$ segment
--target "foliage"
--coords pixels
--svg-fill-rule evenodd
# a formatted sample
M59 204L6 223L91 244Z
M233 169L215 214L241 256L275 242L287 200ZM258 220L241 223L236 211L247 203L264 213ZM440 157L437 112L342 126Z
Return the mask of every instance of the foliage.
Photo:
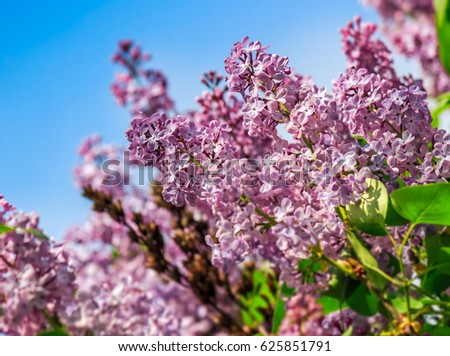
M436 13L436 19L437 37L439 45L439 55L441 62L449 75L450 73L450 9L450 2L447 0L434 0L434 4Z

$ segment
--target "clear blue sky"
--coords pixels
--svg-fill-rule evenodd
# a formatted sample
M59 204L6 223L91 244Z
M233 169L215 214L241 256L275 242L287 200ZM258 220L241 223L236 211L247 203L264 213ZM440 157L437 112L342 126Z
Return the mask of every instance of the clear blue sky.
M49 234L58 238L68 226L84 220L90 204L83 199L73 185L71 171L77 160L76 150L81 139L93 133L101 133L107 142L126 144L124 134L129 122L127 111L116 106L108 88L117 68L109 61L119 39L132 38L153 54L153 66L163 70L169 78L170 92L176 100L178 109L195 108L194 99L203 89L199 82L202 73L211 69L223 71L223 60L228 54L232 44L246 35L270 45L274 52L290 57L291 63L299 73L312 75L319 84L326 85L345 67L337 30L358 14L366 20L378 20L373 10L363 8L357 0L280 1L242 0L212 1L157 1L153 0L117 1L80 0L74 1L3 1L0 5L0 122L2 127L0 142L0 192L14 205L25 211L40 211L42 225Z

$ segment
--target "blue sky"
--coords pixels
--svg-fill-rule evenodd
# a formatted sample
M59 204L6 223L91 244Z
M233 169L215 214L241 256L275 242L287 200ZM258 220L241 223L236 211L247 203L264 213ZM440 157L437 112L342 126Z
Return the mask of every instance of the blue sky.
M299 73L312 75L319 84L329 86L330 82L346 65L340 50L338 29L358 14L366 20L378 20L374 12L361 6L357 0L286 1L237 0L219 1L108 1L88 0L66 1L3 1L0 6L0 120L2 131L0 142L0 191L12 204L25 211L39 211L43 228L58 239L68 226L81 222L87 215L89 203L83 199L73 185L71 171L77 160L76 150L82 138L93 133L100 133L108 143L126 144L124 134L129 122L128 112L116 105L108 88L117 69L110 61L118 39L132 38L153 56L152 66L164 71L169 78L170 92L175 99L179 110L196 107L194 99L203 89L199 81L203 72L213 69L223 72L223 59L228 55L232 44L246 35L271 46L274 52L290 57L290 61Z

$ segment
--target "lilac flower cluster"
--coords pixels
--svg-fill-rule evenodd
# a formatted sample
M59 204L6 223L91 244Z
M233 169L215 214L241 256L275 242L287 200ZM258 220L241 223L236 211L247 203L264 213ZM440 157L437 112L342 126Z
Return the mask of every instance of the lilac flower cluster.
M85 225L76 227L68 231L64 239L77 272L77 296L74 302L66 306L65 316L62 320L72 335L181 335L204 334L211 327L207 312L186 289L172 282L167 284L152 270L148 268L144 253L136 244L132 244L128 238L126 228L104 214L94 213ZM171 249L174 260L182 258L179 251ZM190 303L184 303L185 298L189 298Z
M408 185L418 182L435 182L447 178L440 167L446 164L444 142L438 145L438 152L433 145L444 138L443 132L432 128L426 95L419 81L397 77L389 50L379 39L374 39L376 26L356 20L342 30L344 50L349 58L349 67L335 82L331 93L296 75L289 66L287 58L268 53L268 48L247 38L234 44L230 56L225 61L229 89L242 95L242 124L230 121L226 129L220 132L211 129L218 127L215 120L197 130L194 120L188 117L169 118L158 114L151 117L139 116L135 118L127 135L132 153L146 164L161 168L163 164L183 156L182 169L173 170L173 182L168 183L165 199L180 206L185 202L198 205L203 200L211 210L209 214L215 222L218 230L206 242L213 248L213 263L226 268L249 257L267 259L280 269L282 279L295 286L299 283L296 265L299 259L307 257L311 247L318 245L331 256L336 257L343 246L343 225L335 211L336 207L356 201L365 188L366 177L382 180L390 190L398 187L399 179ZM226 176L215 174L212 185L192 180L188 168L193 172L205 170L210 161L224 168L231 158L242 158L239 152L233 150L230 143L242 125L250 135L270 139L277 144L268 145L265 161L272 163L255 165L250 173L241 169L231 169ZM277 130L282 126L291 136L289 140L282 139Z
M134 260L123 263L117 263L106 270L99 269L92 265L78 278L85 283L90 283L79 290L76 303L70 310L70 316L64 321L71 333L75 335L131 335L135 336L144 335L202 335L208 332L212 324L207 320L207 309L198 305L195 301L195 297L173 283L166 285L152 271L145 267L145 262L140 257ZM187 298L193 302L186 303Z
M164 114L155 113L150 117L141 115L134 118L131 124L131 128L127 132L127 137L131 144L129 148L132 155L139 158L143 164L150 165L170 174L171 178L165 187L163 193L165 199L176 206L182 206L187 201L194 202L199 194L201 187L194 177L200 174L209 166L214 166L220 161L236 158L235 149L228 138L229 127L225 122L211 121L208 125L197 128L191 119L181 115L174 118L169 118Z
M124 176L118 177L121 184L108 184L108 176L102 167L102 164L107 161L117 160L118 161L120 153L119 149L112 145L106 145L102 144L102 138L98 135L93 135L83 140L83 141L79 148L79 154L83 161L83 164L75 166L73 173L77 188L81 188L85 186L89 185L95 189L111 192L115 195L119 194L121 196L123 195L122 188L125 182L129 180L129 176Z
M393 62L390 51L382 41L372 38L377 30L377 26L372 23L362 23L361 18L357 16L353 22L349 22L345 28L341 29L343 51L347 58L349 67L358 68L366 68L369 72L378 74L385 79L395 79L395 72L393 66Z
M142 111L149 115L161 111L169 111L173 109L173 101L167 92L168 86L167 80L163 74L159 71L143 68L145 62L150 61L150 55L142 52L139 46L134 44L131 40L124 40L119 43L119 48L112 58L114 62L121 65L125 68L126 72L117 74L116 81L112 84L111 89L119 104L123 106L128 105L132 105L132 111L136 114Z
M353 330L352 335L367 335L371 328L381 328L387 321L382 317L374 317L369 321L348 309L344 309L342 313L334 312L324 316L322 311L322 307L318 304L315 295L300 293L294 296L287 301L287 313L281 326L280 335L288 335L295 336L299 335L306 336L333 336L342 335L350 326Z
M272 140L268 137L250 136L247 130L241 123L244 116L243 109L243 102L230 92L228 86L222 87L223 77L215 72L212 71L205 74L201 82L206 85L208 89L203 92L201 96L197 98L197 102L200 106L200 110L190 113L197 126L202 126L207 125L214 120L221 122L225 122L233 129L229 138L240 153L240 157L262 158L265 153L265 147L271 144Z
M266 53L267 47L263 47L259 41L252 42L246 36L242 42L235 43L230 55L225 61L225 69L228 74L227 83L231 91L240 92L244 100L242 111L244 115L243 125L248 131L251 136L266 136L277 137L275 129L277 124L286 120L286 115L292 108L295 103L295 93L302 81L300 77L292 74L292 70L288 65L288 58Z
M438 46L435 25L435 12L432 0L363 0L363 3L375 7L382 17L383 23L383 31L396 50L406 57L417 59L421 67L424 74L424 80L427 91L430 95L436 96L450 90L450 79L443 67L440 61L438 53Z
M76 288L74 271L69 262L69 258L62 246L49 241L39 227L39 217L36 213L27 214L16 210L0 195L0 225L7 231L0 233L0 332L13 335L32 335L52 328L51 321L56 316L65 315L65 306L72 302Z
M145 221L151 221L157 223L163 232L167 233L171 230L170 219L167 212L162 209L159 209L148 193L146 189L135 184L132 179L130 165L136 163L132 160L126 160L127 157L123 149L114 145L103 143L101 136L97 135L93 135L83 140L78 151L81 161L73 170L73 175L76 187L79 189L86 187L109 194L115 198L120 199L126 215L130 223L134 212L138 211L142 213ZM105 163L111 163L111 168L109 172L106 167ZM95 231L102 233L100 228Z

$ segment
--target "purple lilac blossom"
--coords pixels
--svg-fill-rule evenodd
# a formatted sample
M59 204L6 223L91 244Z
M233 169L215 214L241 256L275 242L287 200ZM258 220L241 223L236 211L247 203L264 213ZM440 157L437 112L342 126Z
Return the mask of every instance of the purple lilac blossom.
M379 179L391 190L398 187L398 178L408 185L423 182L445 181L447 174L439 168L447 164L444 133L431 127L431 117L426 100L426 94L420 82L409 77L401 78L396 74L390 52L381 40L374 38L376 25L362 23L359 18L342 30L344 48L349 60L349 68L337 78L332 93L295 74L288 64L288 59L268 52L268 47L247 38L234 44L230 56L225 60L226 80L230 90L241 94L243 102L241 123L233 122L219 133L206 126L197 129L194 120L187 116L172 118L158 114L151 117L139 116L135 118L127 135L132 153L144 163L160 168L165 159L182 158L167 186L165 198L172 203L181 204L206 201L216 226L216 243L209 237L208 242L213 250L213 263L226 268L249 257L257 258L263 256L280 268L282 279L298 286L298 276L293 272L299 259L308 257L311 247L320 244L323 250L333 258L337 257L345 244L343 224L335 212L336 207L356 201L365 188L365 178ZM233 132L245 128L250 136L272 139L272 144L267 146L267 154L256 170L259 174L249 174L235 164L227 176L215 175L212 184L205 184L201 181L191 182L188 172L200 172L207 169L212 155L215 166L227 166L231 159L243 159L242 152L232 150ZM283 126L291 136L288 141L278 135L277 126ZM205 143L213 142L220 155L215 154ZM443 143L431 148L439 139ZM319 288L327 283L315 283ZM212 120L209 125L217 126Z
M142 52L139 46L134 44L131 40L124 40L119 42L119 48L112 58L113 62L119 64L125 68L126 72L121 72L116 75L116 80L111 86L112 92L119 104L123 106L131 105L131 111L135 114L140 112L144 112L148 115L161 111L171 111L174 107L173 101L168 93L168 85L167 80L163 74L159 71L151 69L145 69L144 64L150 60L150 55Z
M364 4L372 6L378 11L382 19L382 29L384 34L388 39L392 45L400 54L418 61L423 72L425 86L429 95L436 96L450 90L450 80L449 76L444 69L439 58L438 47L435 24L435 13L433 0L362 0Z
M39 216L35 213L26 214L22 211L17 211L0 194L0 224L11 228L11 231L0 233L0 311L0 332L10 335L32 335L52 328L49 319L65 315L67 305L72 303L76 287L74 269L70 262L67 252L63 246L47 239L39 227Z

